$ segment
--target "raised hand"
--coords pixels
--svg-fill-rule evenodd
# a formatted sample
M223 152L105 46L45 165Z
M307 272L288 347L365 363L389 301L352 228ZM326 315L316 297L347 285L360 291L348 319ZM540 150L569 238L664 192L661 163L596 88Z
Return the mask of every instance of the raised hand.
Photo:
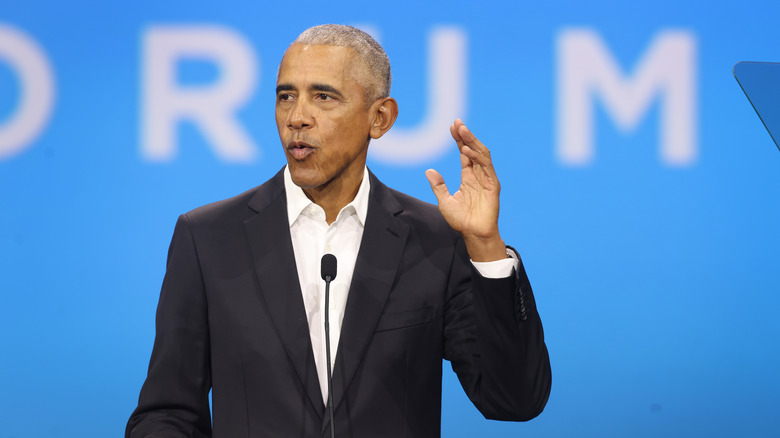
M463 236L471 259L477 262L493 261L506 258L505 245L499 234L498 223L500 185L493 166L489 151L458 118L450 127L450 132L460 151L461 167L461 186L454 194L450 193L440 173L432 169L426 170L426 176L437 199L440 211L449 225Z

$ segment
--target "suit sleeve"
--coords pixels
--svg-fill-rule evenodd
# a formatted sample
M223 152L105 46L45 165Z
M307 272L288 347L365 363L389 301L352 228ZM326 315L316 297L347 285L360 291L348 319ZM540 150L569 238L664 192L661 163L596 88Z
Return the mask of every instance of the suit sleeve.
M182 214L177 222L169 250L166 271L158 304L156 322L156 335L147 377L140 394L138 407L129 419L125 434L126 438L211 437L211 424L208 395L211 386L210 371L210 354L207 305L204 286L194 238L187 216Z
M527 421L540 414L547 402L551 387L551 370L541 322L530 285L521 261L511 277L498 279L489 279L481 276L469 261L463 241L458 239L452 267L444 318L445 329L445 359L449 360L469 398L487 419L514 421Z

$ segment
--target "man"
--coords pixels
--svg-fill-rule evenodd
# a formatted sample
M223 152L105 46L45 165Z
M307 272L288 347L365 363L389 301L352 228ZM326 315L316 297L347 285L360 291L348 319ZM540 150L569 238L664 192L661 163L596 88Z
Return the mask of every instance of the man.
M365 167L369 142L389 131L399 113L396 101L390 97L390 66L384 51L369 35L348 26L323 25L306 30L286 51L277 78L276 121L288 166L264 184L234 198L202 207L179 217L172 241L157 314L157 333L147 378L125 434L129 437L328 437L330 424L325 405L328 395L323 317L323 282L319 276L319 259L326 252L338 256L338 272L333 284L329 319L334 350L332 395L336 436L367 437L440 436L442 358L450 360L468 396L487 418L525 421L541 413L550 391L550 365L533 296L519 258L503 244L497 225L499 185L487 150L459 119L449 129L461 152L462 186L451 196L438 171L425 172L439 203L439 209L385 187ZM208 400L209 389L213 398L213 431Z

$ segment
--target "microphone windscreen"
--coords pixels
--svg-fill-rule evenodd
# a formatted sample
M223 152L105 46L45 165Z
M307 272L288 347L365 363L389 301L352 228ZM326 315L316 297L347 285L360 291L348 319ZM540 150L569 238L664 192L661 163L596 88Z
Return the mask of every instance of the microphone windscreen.
M321 260L321 276L323 280L327 281L331 281L336 278L337 268L337 261L336 257L332 254L324 254Z

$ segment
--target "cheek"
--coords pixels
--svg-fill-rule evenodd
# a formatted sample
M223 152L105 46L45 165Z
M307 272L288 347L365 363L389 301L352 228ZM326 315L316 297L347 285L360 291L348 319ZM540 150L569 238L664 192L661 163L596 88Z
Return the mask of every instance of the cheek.
M353 141L363 142L368 137L370 129L369 125L363 117L354 117L342 124L344 127L341 132L342 138L348 138Z
M364 117L353 116L349 117L320 117L315 125L317 128L315 132L322 144L329 147L328 155L333 158L340 157L346 157L351 158L356 156L362 151L369 136L369 127Z

